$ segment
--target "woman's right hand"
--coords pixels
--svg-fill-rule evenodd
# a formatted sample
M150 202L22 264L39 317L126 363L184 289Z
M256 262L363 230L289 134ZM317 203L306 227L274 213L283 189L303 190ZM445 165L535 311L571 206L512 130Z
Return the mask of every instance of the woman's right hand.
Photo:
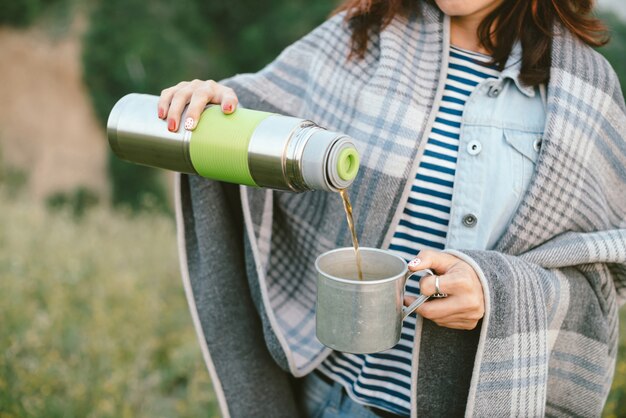
M207 104L220 104L222 110L226 115L234 112L238 103L238 98L233 90L212 80L205 81L196 79L192 81L183 81L174 86L165 89L161 92L160 99L158 103L158 117L167 121L168 130L175 133L180 128L181 116L186 105L189 104L184 125L185 129L192 130L196 127L200 116Z

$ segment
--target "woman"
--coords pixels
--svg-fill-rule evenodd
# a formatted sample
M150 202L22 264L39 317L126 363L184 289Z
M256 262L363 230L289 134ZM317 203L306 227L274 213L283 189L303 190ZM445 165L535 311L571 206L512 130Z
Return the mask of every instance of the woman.
M247 107L303 117L356 138L363 163L360 174L350 189L361 245L386 248L408 259L410 270L432 269L438 275L407 283L407 304L418 293L445 292L449 297L428 302L404 322L401 343L386 352L362 355L332 352L314 338L314 258L325 250L350 244L339 197L321 192L294 194L233 187L193 177L182 177L179 184L178 221L183 276L193 317L224 416L295 416L297 408L307 416L342 417L475 415L480 416L600 415L610 387L617 348L617 311L626 280L626 156L624 103L619 84L609 65L589 47L602 44L600 23L590 16L591 0L347 1L336 16L290 47L260 73L239 75L220 83L200 81L183 82L162 92L157 113L173 131L180 129L182 109L189 104L183 129L193 130L206 103L221 104L224 113L233 113L239 100ZM239 204L243 210L244 246L240 244ZM296 382L280 370L302 378Z

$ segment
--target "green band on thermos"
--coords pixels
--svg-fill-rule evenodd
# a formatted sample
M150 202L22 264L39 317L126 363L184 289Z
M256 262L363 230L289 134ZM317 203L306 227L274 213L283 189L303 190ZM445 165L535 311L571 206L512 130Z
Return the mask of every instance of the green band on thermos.
M271 113L242 109L238 109L233 113L229 115L224 114L219 106L211 106L204 111L190 140L190 155L193 166L200 176L227 182L251 186L257 186L250 173L248 162L248 148L251 136L258 124L264 119L272 115Z

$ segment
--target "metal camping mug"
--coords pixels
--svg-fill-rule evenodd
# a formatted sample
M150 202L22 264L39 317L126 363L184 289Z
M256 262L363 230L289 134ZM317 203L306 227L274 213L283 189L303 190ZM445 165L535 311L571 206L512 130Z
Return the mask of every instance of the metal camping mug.
M318 340L330 348L339 351L360 354L379 352L395 346L400 339L403 320L430 297L421 295L408 307L403 306L403 299L406 281L413 275L426 273L435 275L431 270L425 269L411 274L404 259L387 251L374 248L360 248L362 261L363 281L357 278L355 253L353 247L345 247L325 252L317 258L315 264L317 271L316 332Z

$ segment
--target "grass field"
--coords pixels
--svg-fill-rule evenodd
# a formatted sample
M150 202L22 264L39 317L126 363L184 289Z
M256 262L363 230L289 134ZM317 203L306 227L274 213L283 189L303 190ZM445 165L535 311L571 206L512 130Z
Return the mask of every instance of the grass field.
M184 296L178 270L173 220L163 215L145 214L135 217L98 206L88 211L84 218L75 221L69 211L51 212L20 195L8 194L0 187L0 418L21 417L217 417L219 413L193 329ZM622 340L614 387L605 412L606 417L626 416L626 329L622 320Z
M81 220L75 221L69 213L48 211L19 196L10 197L0 189L0 418L17 417L215 417L219 414L189 315L178 270L173 220L162 215L129 216L96 206Z

